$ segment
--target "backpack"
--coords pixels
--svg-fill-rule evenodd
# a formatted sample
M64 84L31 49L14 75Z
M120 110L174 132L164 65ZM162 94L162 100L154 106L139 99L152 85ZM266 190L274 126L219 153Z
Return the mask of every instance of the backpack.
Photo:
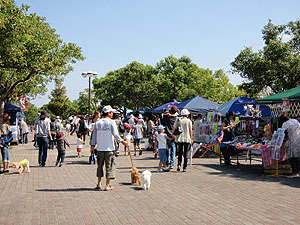
M56 124L55 126L55 122L50 122L50 130L52 131L56 131L57 129Z
M122 135L125 131L125 129L123 124L121 123L120 122L119 129L119 131Z
M9 130L7 130L7 132L6 136L4 136L2 137L2 141L6 144L10 143L11 141L12 143L13 137L12 132Z

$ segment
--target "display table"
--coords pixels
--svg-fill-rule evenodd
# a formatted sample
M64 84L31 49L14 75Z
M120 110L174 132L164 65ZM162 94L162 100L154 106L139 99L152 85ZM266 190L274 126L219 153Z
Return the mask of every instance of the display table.
M252 136L248 135L243 135L241 136L235 137L233 141L229 142L223 142L222 144L226 146L230 145L231 146L235 149L237 157L236 156L237 162L238 167L239 165L239 155L247 151L246 161L248 159L249 159L251 165L252 156L253 154L257 155L261 155L261 160L254 159L257 161L263 162L262 163L263 168L271 165L275 164L276 160L272 159L272 151L270 143L270 141L265 139L266 138L253 138ZM284 161L286 160L287 148L283 146L282 145L280 152L280 160L278 161Z

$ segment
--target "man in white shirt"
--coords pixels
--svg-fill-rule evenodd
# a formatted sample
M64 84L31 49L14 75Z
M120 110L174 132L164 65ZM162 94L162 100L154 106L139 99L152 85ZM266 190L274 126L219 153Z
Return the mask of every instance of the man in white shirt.
M97 151L96 152L98 159L98 166L97 171L98 183L95 190L101 190L101 178L104 177L103 167L105 162L106 172L106 185L104 190L107 191L114 189L110 185L110 180L115 179L115 175L116 163L114 139L119 143L126 145L126 142L120 137L115 121L111 120L113 119L113 113L117 111L109 105L103 108L102 113L102 117L100 120L96 121L91 139L91 152Z

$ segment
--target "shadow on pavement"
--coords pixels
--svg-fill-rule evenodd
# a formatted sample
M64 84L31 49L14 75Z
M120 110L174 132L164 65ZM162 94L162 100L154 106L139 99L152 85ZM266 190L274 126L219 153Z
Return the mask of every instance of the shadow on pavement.
M64 189L36 189L36 191L45 192L70 192L85 191L96 191L95 188L68 188Z
M137 191L145 190L141 187L133 187L131 188Z
M71 164L75 165L73 164L87 165L92 165L87 161L68 161L70 162L65 162L66 165L73 165Z
M121 186L129 186L133 185L129 182L123 182L119 183Z
M253 180L265 182L279 182L284 185L286 185L297 188L300 188L300 178L289 179L285 177L275 178L277 177L267 177L268 174L264 174L267 176L264 176L261 165L240 165L240 169L237 169L237 167L233 165L228 166L224 165L222 166L215 164L192 164L195 165L199 165L213 169L218 170L215 172L207 172L207 173L212 175L229 176L238 179ZM201 168L194 168L197 169L201 170Z

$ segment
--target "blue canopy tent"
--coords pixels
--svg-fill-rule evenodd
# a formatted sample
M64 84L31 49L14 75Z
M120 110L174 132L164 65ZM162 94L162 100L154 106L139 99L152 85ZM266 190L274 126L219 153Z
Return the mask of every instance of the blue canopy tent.
M181 104L177 105L178 109L180 110L184 109L188 109L190 113L195 114L199 113L208 112L213 110L214 111L220 106L219 104L211 101L207 99L203 98L199 96L197 96L193 98L180 103Z
M4 112L20 112L24 111L21 107L11 103L5 103Z
M228 112L233 111L236 113L236 116L241 116L245 115L246 111L244 108L244 105L247 104L248 102L248 104L256 101L256 100L249 98L244 97L241 97L234 99L227 102L222 105L218 108L218 110L224 117ZM270 108L269 107L264 105L260 105L260 109L263 117L269 117L271 114ZM253 104L254 109L256 105L257 104ZM242 103L246 103L244 104Z
M175 99L172 100L174 101L166 103L152 110L153 113L160 113L165 112L163 111L167 108L170 108L175 105L177 106L177 105L181 103L179 102Z

